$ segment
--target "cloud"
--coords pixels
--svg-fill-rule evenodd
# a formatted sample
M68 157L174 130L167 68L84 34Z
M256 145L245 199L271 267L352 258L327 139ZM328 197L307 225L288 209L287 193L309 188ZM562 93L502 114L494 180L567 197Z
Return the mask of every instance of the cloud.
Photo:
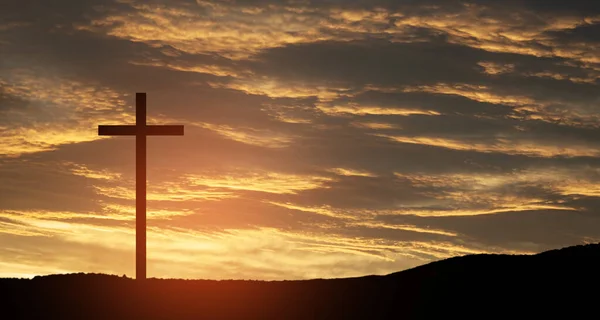
M260 130L249 128L250 129L234 128L224 125L216 125L208 123L199 123L198 126L214 131L227 138L240 142L248 144L271 148L287 147L293 140L293 138L285 135L271 132L267 130Z
M371 177L375 177L375 175L371 173L363 171L350 169L340 168L335 168L328 170L339 175L346 176L352 176Z
M180 50L191 53L216 53L231 58L242 58L265 47L270 47L292 43L319 40L318 30L314 23L318 20L308 21L283 6L279 6L273 10L250 9L240 10L216 2L204 1L197 1L196 5L179 3L179 6L168 6L160 4L146 4L130 3L134 11L134 15L123 15L114 12L105 17L93 20L89 23L78 26L80 30L102 31L109 35L128 39L134 41L152 42L169 45ZM204 17L213 16L221 21L227 21L226 25Z
M375 106L346 106L348 107L343 106L323 107L319 106L319 108L326 113L335 115L338 114L344 114L367 115L402 115L406 116L415 115L439 115L439 113L432 111L414 110L406 109L384 108L379 107Z
M236 190L243 190L274 193L295 193L300 191L327 187L323 184L333 179L327 177L313 176L307 176L280 174L273 172L240 172L222 176L217 173L205 176L197 175L189 175L186 177L192 185L199 185L216 188L220 188Z
M492 144L486 143L482 143L463 142L455 140L442 138L418 137L384 136L394 141L401 143L419 144L458 150L470 150L480 152L496 152L510 154L521 154L534 156L551 157L559 156L574 157L583 156L594 157L599 155L598 149L587 146L575 147L577 146L564 147L553 145L546 146L528 142L511 141L511 139L498 139Z
M130 116L126 111L122 95L108 88L99 88L72 80L62 78L58 76L42 75L43 70L38 70L37 74L27 70L7 70L0 79L5 94L28 102L25 110L16 107L3 110L3 125L12 124L7 130L3 130L1 138L2 144L2 154L6 156L16 156L26 153L32 153L51 150L62 144L76 143L90 141L98 139L97 132L92 129L97 122ZM13 124L18 123L18 128Z

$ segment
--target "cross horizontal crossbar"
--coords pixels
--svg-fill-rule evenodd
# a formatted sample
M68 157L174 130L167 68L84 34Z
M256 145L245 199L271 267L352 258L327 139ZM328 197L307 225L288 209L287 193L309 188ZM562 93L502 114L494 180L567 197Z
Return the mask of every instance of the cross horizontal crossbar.
M167 135L171 136L176 135L184 135L184 125L148 125L144 126L128 125L98 125L98 134L101 136L134 136L139 134L142 135L152 136L157 135Z

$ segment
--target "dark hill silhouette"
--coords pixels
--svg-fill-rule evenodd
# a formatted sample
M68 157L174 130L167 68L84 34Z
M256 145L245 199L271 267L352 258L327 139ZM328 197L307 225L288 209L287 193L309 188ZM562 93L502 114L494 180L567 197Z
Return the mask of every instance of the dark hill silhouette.
M441 317L491 319L508 317L516 319L548 317L597 318L598 293L600 281L600 243L550 251L534 255L472 255L447 259L389 275L339 279L321 279L297 281L188 280L150 279L144 284L129 278L98 274L79 274L40 276L30 279L0 279L1 302L0 319L417 319Z

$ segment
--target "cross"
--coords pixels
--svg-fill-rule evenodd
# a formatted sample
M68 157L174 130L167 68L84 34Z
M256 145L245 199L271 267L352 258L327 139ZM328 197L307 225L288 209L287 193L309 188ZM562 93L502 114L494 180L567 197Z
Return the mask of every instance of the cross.
M146 280L146 141L146 137L150 135L184 135L184 125L146 125L146 93L136 93L136 125L98 125L98 134L101 136L136 136L136 279L141 280Z

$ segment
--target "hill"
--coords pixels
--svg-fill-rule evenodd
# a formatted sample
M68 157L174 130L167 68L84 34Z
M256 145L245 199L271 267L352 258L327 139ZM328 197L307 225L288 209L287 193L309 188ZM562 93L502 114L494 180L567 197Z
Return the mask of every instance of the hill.
M516 319L547 316L575 318L596 317L594 308L600 281L600 243L544 252L536 255L472 255L447 259L389 275L339 279L321 279L297 281L229 281L150 279L142 284L132 279L100 274L77 274L44 276L31 279L0 279L1 302L0 319L416 319L448 317L471 318L496 318L509 316Z

